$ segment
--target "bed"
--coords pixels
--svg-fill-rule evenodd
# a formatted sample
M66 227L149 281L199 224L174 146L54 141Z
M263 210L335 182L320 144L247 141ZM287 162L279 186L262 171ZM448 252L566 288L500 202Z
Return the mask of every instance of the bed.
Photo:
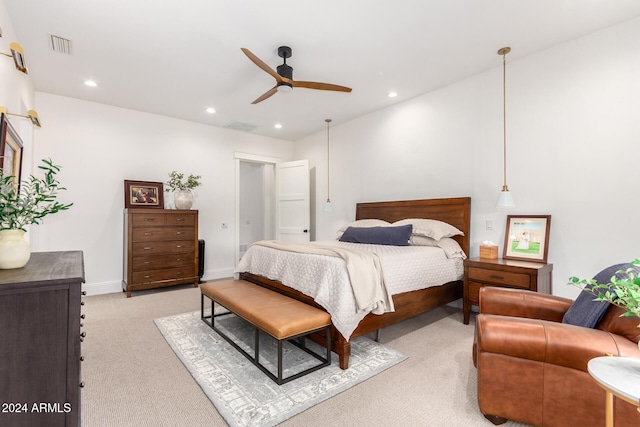
M333 324L332 331L332 349L339 357L340 366L343 370L348 368L350 352L350 339L376 331L383 327L402 321L419 314L461 298L463 291L461 278L434 286L400 293L395 293L392 297L394 311L377 314L370 313L363 316L347 338ZM412 218L433 219L447 223L461 231L465 234L452 237L467 255L469 251L470 212L470 197L450 198L361 203L356 204L356 220L379 219L392 223L403 219ZM241 279L249 281L323 309L325 308L316 302L314 298L296 289L295 279L288 278L284 283L250 271L241 271L238 272ZM319 335L315 341L322 342L323 338Z

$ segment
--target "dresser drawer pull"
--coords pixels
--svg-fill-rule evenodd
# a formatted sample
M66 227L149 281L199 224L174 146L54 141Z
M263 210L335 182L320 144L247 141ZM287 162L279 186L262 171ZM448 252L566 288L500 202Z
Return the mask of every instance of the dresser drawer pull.
M490 275L490 278L495 279L500 279L500 280L504 279L504 276L494 275Z
M144 278L146 279L151 278L154 276L152 275L145 275Z
M185 259L181 258L176 258L176 261L182 261Z
M149 232L145 232L144 235L147 236L153 235L153 233Z
M155 262L153 261L147 261L143 262L143 264L152 264Z
M146 217L142 220L147 221L153 221L157 220L154 218Z
M186 233L179 231L175 233L178 235L181 235Z
M145 247L142 249L147 250L151 250L154 248L152 247Z
M180 245L176 245L176 248L181 248L184 246Z
M185 273L181 272L176 272L176 275L182 275Z
M179 217L180 218L176 218L176 221L185 221L185 218Z

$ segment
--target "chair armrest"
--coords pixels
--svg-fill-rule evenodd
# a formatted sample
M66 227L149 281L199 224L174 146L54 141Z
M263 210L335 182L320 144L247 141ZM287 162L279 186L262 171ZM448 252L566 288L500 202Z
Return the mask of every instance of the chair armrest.
M620 336L600 330L536 319L481 314L476 317L476 348L478 359L482 353L492 353L534 361L543 362L575 369L587 372L587 364L590 359L608 354L616 356L623 356L640 358L640 352L636 344Z
M539 293L527 290L485 286L479 289L479 301L480 313L538 319L561 322L564 315L573 302L571 299Z

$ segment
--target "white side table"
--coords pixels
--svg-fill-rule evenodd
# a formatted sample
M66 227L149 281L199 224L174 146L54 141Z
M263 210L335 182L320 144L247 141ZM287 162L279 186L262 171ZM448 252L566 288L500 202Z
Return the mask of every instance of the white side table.
M624 400L636 406L640 412L640 359L621 357L604 356L595 358L588 362L588 372L599 385L605 389L606 393L606 427L613 427L614 412L613 409L613 397L615 396Z

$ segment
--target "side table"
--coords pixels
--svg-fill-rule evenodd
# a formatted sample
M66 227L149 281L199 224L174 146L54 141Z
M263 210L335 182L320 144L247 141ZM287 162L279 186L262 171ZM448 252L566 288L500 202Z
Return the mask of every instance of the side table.
M640 359L622 357L605 356L592 359L588 363L588 372L592 377L606 392L606 427L614 427L614 422L613 397L618 397L636 406L640 413Z
M499 259L469 258L464 260L463 320L465 325L469 323L471 305L479 305L479 289L484 286L492 286L516 288L551 294L552 288L552 274L553 264L538 263L526 261Z

